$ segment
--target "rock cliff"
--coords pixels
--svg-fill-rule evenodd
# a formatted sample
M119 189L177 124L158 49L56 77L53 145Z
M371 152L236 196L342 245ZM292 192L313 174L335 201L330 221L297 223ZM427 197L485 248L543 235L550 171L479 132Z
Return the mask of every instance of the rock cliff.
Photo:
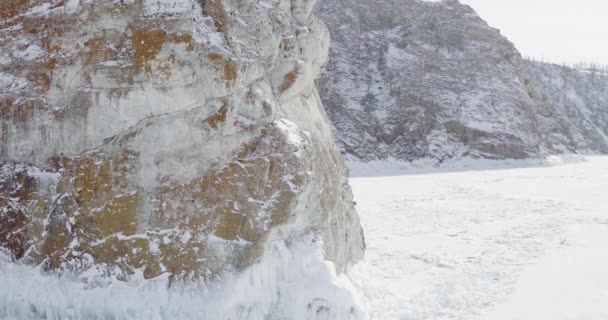
M329 40L327 28L312 14L313 0L116 0L106 1L78 0L11 0L1 2L0 24L0 246L15 259L51 270L98 276L105 275L126 279L137 274L149 279L167 273L174 279L213 278L248 267L262 256L265 243L273 239L291 240L312 234L323 242L325 258L335 263L338 273L363 256L364 243L347 178L344 162L336 146L314 80L327 60Z
M409 161L424 158L434 159L439 162L447 159L467 157L495 159L541 157L547 154L578 152L586 133L581 133L577 139L571 121L566 118L574 113L563 112L560 102L544 99L546 86L534 84L538 76L531 77L528 73L533 72L512 43L484 21L469 7L456 0L433 1L399 0L359 1L351 0L322 1L317 12L327 24L333 36L328 69L319 82L323 99L335 129L339 144L349 160L358 161L393 159Z
M604 154L608 153L608 74L595 70L581 70L554 64L530 61L526 61L528 73L531 82L541 94L541 99L552 106L555 113L560 119L568 130L569 138L574 144L578 153L597 153Z

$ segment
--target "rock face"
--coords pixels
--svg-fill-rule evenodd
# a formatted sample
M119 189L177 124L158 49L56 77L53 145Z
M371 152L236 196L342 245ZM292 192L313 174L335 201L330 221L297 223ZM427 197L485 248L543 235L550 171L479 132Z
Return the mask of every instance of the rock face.
M575 145L578 153L608 153L608 74L593 70L579 70L568 67L539 62L527 61L528 74L532 83L542 95L543 101L550 104L557 115L568 129L568 135Z
M146 0L104 1L80 0L30 1L11 0L2 2L0 29L0 246L21 261L42 265L45 269L116 276L126 279L137 273L149 278L168 273L177 278L211 278L246 267L261 256L264 244L271 239L290 239L313 233L323 240L327 259L333 261L340 272L362 256L364 244L342 157L338 151L314 81L328 56L328 30L311 12L314 0L255 1L251 0Z
M333 36L328 69L320 81L322 96L335 129L339 144L350 160L367 161L391 158L409 161L422 158L432 158L440 162L445 159L467 157L500 158L516 158L539 157L546 154L576 152L582 139L574 138L571 122L561 116L569 116L551 101L543 98L543 85L536 87L528 74L527 64L512 44L495 29L490 27L469 7L455 0L428 2L413 0L390 0L370 1L339 0L322 2L317 12L327 24Z

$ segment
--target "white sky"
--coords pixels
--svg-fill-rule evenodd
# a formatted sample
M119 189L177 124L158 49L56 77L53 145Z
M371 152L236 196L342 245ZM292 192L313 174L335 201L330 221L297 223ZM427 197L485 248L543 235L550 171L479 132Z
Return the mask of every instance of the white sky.
M573 63L584 61L597 62L608 65L608 0L461 0L461 2L469 5L479 13L481 17L493 27L501 29L501 33L514 43L525 57L542 58L547 61L558 63L564 62Z

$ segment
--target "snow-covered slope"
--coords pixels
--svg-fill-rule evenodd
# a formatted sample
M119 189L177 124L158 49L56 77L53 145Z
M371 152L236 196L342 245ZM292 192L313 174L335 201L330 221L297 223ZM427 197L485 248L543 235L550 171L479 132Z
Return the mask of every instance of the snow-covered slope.
M539 157L546 154L574 152L578 150L577 140L572 137L570 124L552 102L544 99L529 77L526 62L512 44L495 29L489 26L469 7L455 0L434 2L411 0L384 0L370 1L339 0L322 2L317 11L327 23L332 35L332 45L328 70L319 81L324 102L334 125L340 146L351 160L366 161L393 158L409 161L427 157L441 161L450 158L473 157L496 158L518 158Z
M555 113L562 121L575 145L578 152L587 153L608 153L608 75L599 71L586 71L559 65L532 61L527 61L528 74L531 82L542 95L542 99L551 105Z

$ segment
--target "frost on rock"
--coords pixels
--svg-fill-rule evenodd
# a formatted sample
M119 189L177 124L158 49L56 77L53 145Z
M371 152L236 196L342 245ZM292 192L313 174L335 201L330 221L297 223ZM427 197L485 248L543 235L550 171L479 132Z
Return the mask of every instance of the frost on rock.
M581 146L573 135L572 121L561 116L578 116L559 111L565 107L560 101L549 101L543 98L544 92L534 84L538 77L528 75L528 65L513 45L495 29L490 27L471 8L456 1L381 0L377 1L336 0L321 2L317 12L327 24L333 36L328 70L318 82L340 146L349 159L356 161L367 161L392 159L412 161L427 158L440 162L449 159L467 157L492 159L542 157L548 154L578 152Z
M218 279L229 273L237 273L260 261L270 240L291 244L312 233L323 244L322 251L338 275L363 256L364 243L347 181L345 164L336 146L314 81L327 59L329 35L324 25L310 13L315 1L291 0L269 1L198 0L58 1L10 1L0 9L0 245L14 259L50 270L73 273L92 286L101 278L122 279L168 277L171 282L184 279Z
M560 119L568 131L569 139L575 144L577 153L608 153L608 75L597 71L590 72L552 64L530 61L525 61L531 81L541 95L543 100L553 107L553 114Z

